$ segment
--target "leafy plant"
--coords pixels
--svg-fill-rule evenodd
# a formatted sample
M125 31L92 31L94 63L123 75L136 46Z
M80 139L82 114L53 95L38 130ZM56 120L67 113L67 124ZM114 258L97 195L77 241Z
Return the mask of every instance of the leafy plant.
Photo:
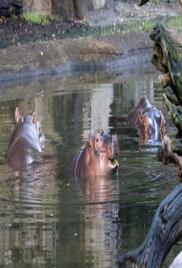
M59 16L51 15L52 16L44 14L39 14L28 12L26 12L23 16L24 19L28 22L34 23L35 24L44 25L48 24L52 21L58 21L60 19Z

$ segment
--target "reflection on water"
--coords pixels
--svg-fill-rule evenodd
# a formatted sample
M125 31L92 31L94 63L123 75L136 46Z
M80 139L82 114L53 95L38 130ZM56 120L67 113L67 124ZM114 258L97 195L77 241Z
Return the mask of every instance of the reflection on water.
M25 263L33 267L112 267L120 254L141 244L148 230L155 210L162 199L166 196L176 183L176 171L174 167L164 166L156 160L157 147L139 147L136 133L123 123L115 125L110 118L114 116L126 115L138 102L142 96L146 96L150 101L155 103L158 108L162 109L162 96L156 74L150 72L147 76L144 71L142 74L133 73L124 74L120 77L101 74L86 75L60 79L54 77L24 85L3 89L0 94L0 116L1 120L0 127L1 134L0 141L0 244L0 265L8 267L25 267ZM119 175L113 178L94 178L75 182L65 171L67 167L67 160L84 146L90 129L97 130L103 128L118 134L121 149ZM25 113L35 110L43 125L46 136L48 140L44 154L45 162L17 178L7 165L4 158L13 124L14 109L17 105L21 105ZM180 249L180 244L172 252L177 253ZM169 131L174 133L174 129L169 126Z

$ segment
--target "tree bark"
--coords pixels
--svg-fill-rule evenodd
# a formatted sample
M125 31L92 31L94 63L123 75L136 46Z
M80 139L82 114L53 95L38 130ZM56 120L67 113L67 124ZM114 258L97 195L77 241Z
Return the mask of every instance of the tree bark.
M178 55L167 33L162 25L158 24L154 27L150 36L154 43L154 47L152 59L152 62L163 74L159 76L163 87L166 88L166 95L164 95L164 99L168 110L171 116L173 122L178 129L180 136L182 133L182 64ZM169 95L169 93L169 87L171 91Z
M59 13L61 17L65 20L73 20L71 21L82 19L84 18L84 16L81 11L82 9L82 1L74 0L59 0L61 1L55 0L51 0L52 4L52 13L58 15Z
M1 0L0 3L0 16L4 16L8 17L13 14L18 15L22 12L23 4L23 0Z
M168 75L168 81L165 86L165 87L169 85L172 89L174 94L177 98L181 106L182 104L182 65L179 57L167 33L162 25L158 24L153 28L153 30L150 36L151 38L154 42L154 49L153 53L152 62L159 70Z
M172 145L170 138L166 135L165 135L163 139L162 145L163 146L158 149L158 157L159 161L161 161L165 164L172 163L178 166L179 167L178 178L179 182L182 182L182 156L178 155L179 152L177 148L173 150Z
M128 267L149 268L153 267L157 268L161 267L167 255L172 247L182 236L182 184L178 184L175 188L162 202L158 208L156 212L150 229L145 240L141 246L135 250L129 252L120 257L119 256L118 265L120 267ZM135 264L134 266L131 266L131 262Z

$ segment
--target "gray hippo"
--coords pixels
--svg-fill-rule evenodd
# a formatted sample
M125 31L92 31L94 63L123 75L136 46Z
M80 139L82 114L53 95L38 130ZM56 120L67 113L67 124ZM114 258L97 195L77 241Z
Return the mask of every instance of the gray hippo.
M78 178L98 176L106 176L117 171L118 166L118 162L115 158L119 153L119 145L117 135L111 135L107 133L102 130L95 135L91 134L89 136L86 144L83 150L79 154L75 156L72 162L72 169L74 178Z
M162 141L163 138L165 133L165 127L166 123L162 112L149 102L147 98L143 97L136 106L128 115L127 120L134 129L136 129L139 136L142 142L142 143L146 143L150 140L155 141Z
M36 119L35 114L31 115L23 115L19 107L16 107L15 112L15 127L11 135L8 148L7 155L7 161L10 166L15 170L19 170L18 171L26 169L26 167L35 161L37 161L39 155L42 150L45 141L45 137L42 130L40 122Z

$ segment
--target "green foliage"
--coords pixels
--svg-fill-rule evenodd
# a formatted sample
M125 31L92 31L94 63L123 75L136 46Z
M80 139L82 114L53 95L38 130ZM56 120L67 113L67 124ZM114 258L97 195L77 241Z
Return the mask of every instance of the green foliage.
M182 30L182 17L180 13L179 15L178 15L174 17L168 18L166 22L166 25L165 25L167 29L170 28L175 28L177 30Z
M48 24L52 21L57 21L61 19L57 16L53 15L50 16L45 14L38 14L34 13L28 12L24 14L23 17L27 22L30 22L35 24L44 25Z

